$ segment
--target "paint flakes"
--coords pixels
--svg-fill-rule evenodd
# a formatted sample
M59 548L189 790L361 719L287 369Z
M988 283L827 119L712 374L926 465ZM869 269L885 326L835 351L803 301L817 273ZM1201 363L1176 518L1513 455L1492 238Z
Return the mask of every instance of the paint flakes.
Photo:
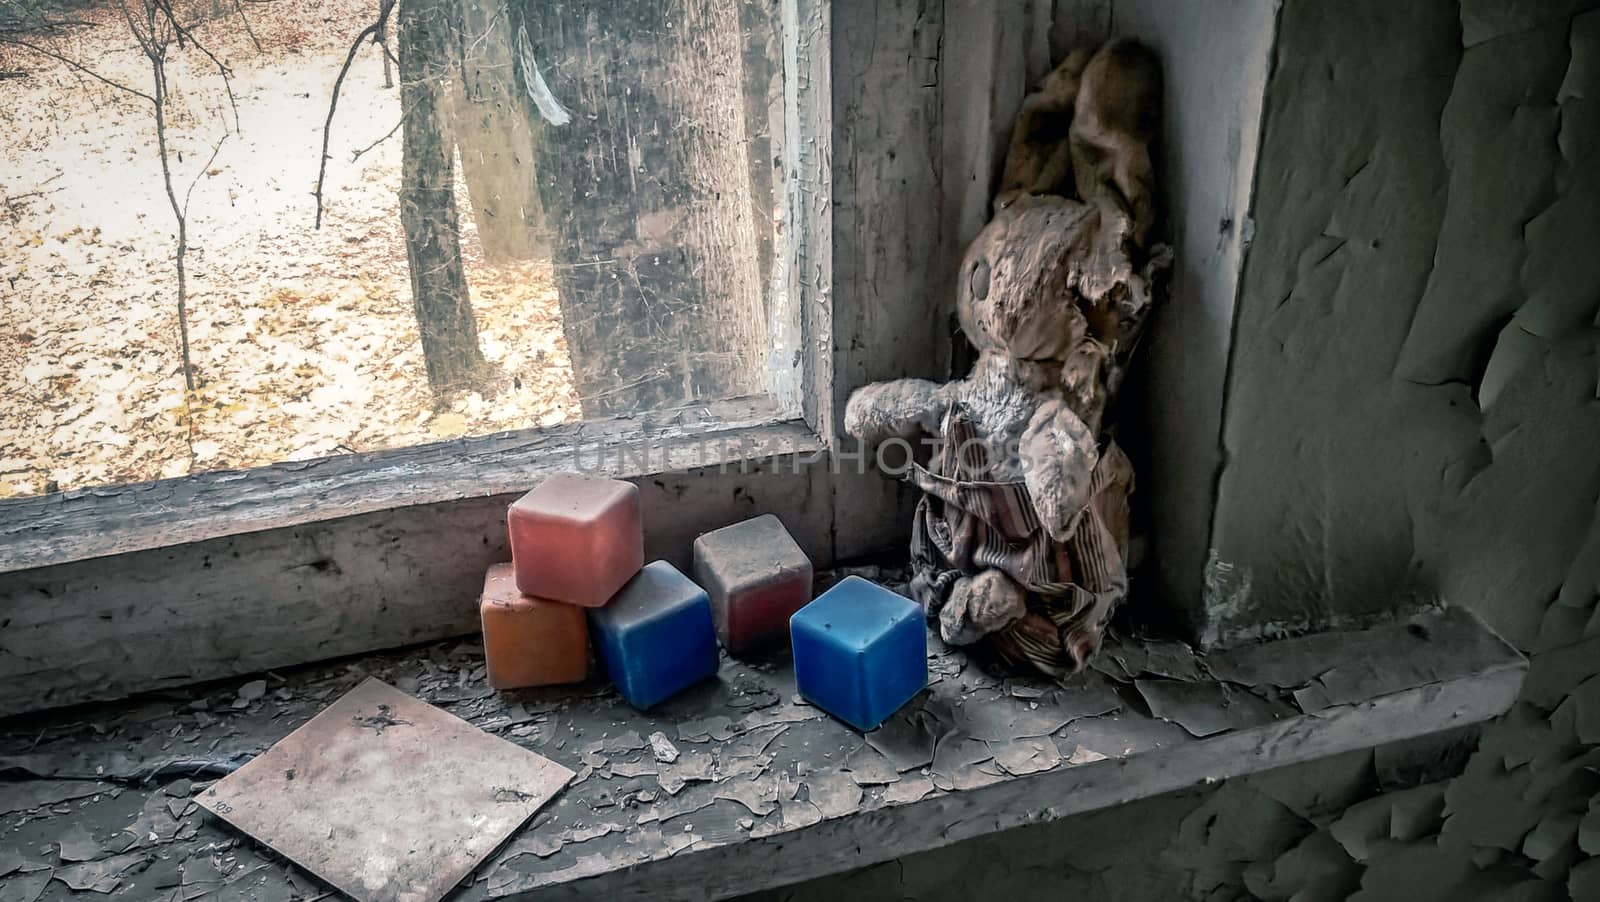
M1191 682L1139 679L1134 683L1155 717L1177 724L1197 738L1268 723L1278 716L1271 703L1250 692L1214 682Z
M775 777L766 780L741 782L719 786L714 798L733 801L743 806L757 817L763 817L775 810L778 802L778 785Z
M857 784L862 786L891 784L900 779L900 772L888 759L869 744L863 744L848 756L844 765L850 776Z
M934 784L928 777L913 773L903 778L897 783L887 786L883 792L883 799L886 804L894 805L912 803L920 800L935 790Z
M682 752L679 760L672 764L660 766L657 779L662 789L669 795L677 795L690 782L708 782L714 779L715 767L715 760L709 753L690 750Z
M707 791L708 788L702 788L682 796L662 801L653 807L653 822L665 823L673 819L696 813L713 804L717 798L714 792Z
M1047 736L1067 725L1073 719L1071 715L1046 709L1032 709L1008 697L1001 696L996 698L972 699L959 707L959 723L964 732L979 740L1008 741L1017 738Z
M816 808L824 819L832 819L855 814L859 809L863 791L848 775L831 769L805 781L809 800Z
M679 751L666 736L663 732L658 731L651 734L649 738L649 744L656 761L665 764L671 764L677 761L679 757Z
M1025 776L1050 770L1056 767L1062 760L1055 743L1048 738L1033 737L1016 740L996 746L991 744L995 763L1012 776Z
M711 740L723 743L737 734L729 717L720 715L684 721L677 725L678 740L697 743Z
M877 729L865 735L866 742L887 759L901 773L927 766L933 762L939 740L951 731L950 720L947 709L928 706L903 708Z
M1181 642L1136 639L1111 635L1090 662L1090 667L1120 682L1130 682L1141 676L1150 675L1177 680L1199 680L1205 678L1193 649Z
M995 768L986 768L981 765L992 760L993 755L986 743L956 732L940 740L930 770L930 775L935 786L946 791L975 789L1000 781L1005 775Z
M1079 745L1065 760L1067 764L1075 766L1106 760L1108 756Z
M608 823L603 823L590 826L581 826L572 828L562 833L561 842L568 844L575 844L587 842L623 830L620 826Z
M608 737L600 742L600 747L607 755L618 755L646 748L647 742L637 731L629 730L614 737Z
M547 835L534 835L518 845L520 849L541 859L551 857L560 851L564 846L564 840L559 836Z
M668 858L690 848L702 841L702 837L689 831L679 833L671 833L663 836Z
M614 775L625 778L635 778L647 776L654 776L658 774L658 767L654 757L634 762L613 762L610 767Z
M103 894L110 894L122 883L122 874L136 866L154 858L150 854L136 851L66 867L56 869L54 876L73 890L79 892L90 891Z
M803 828L821 822L823 815L815 805L808 801L793 799L783 799L780 803L782 811L782 823L784 828L791 829Z
M748 731L776 724L792 724L822 719L826 716L819 709L792 700L763 710L757 710L746 716L740 724L740 732Z
M61 861L69 863L91 861L101 856L103 850L101 845L93 839L86 829L80 824L74 824L58 839L58 855Z
M772 743L789 729L790 724L776 724L751 730L738 738L735 742L722 746L719 752L730 758L751 758L761 756Z

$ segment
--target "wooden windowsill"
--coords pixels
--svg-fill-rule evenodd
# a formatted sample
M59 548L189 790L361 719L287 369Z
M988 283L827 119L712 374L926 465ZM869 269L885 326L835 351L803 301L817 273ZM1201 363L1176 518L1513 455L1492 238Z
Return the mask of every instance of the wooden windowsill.
M154 482L91 488L0 501L0 574L187 544L234 535L307 525L378 511L523 492L547 472L579 466L626 478L734 463L744 459L821 451L824 443L802 420L782 420L772 399L758 396L675 410L446 441L422 446L285 463L244 470L217 471Z
M136 702L0 721L0 777L29 779L0 786L0 812L26 800L81 799L70 819L123 824L140 812L154 820L134 848L153 860L145 874L169 874L193 856L222 862L225 880L246 896L268 898L317 882L197 810L172 801L177 772L112 793L95 778L131 779L163 761L193 768L196 758L235 763L264 749L367 676L377 676L578 771L579 777L449 898L718 899L818 877L1024 825L1057 820L1199 784L1480 723L1505 712L1520 689L1527 662L1466 612L1448 609L1361 631L1315 635L1196 657L1179 645L1121 642L1103 648L1092 669L1059 687L1035 681L997 679L933 640L930 689L869 740L794 698L791 666L783 658L754 666L724 660L719 677L645 716L599 685L562 692L493 693L473 674L481 652L474 646L432 646L273 676L264 698L234 705L237 682ZM46 804L42 820L24 819L0 844L37 850L65 832ZM643 740L659 730L677 745L681 758L659 765ZM898 768L873 746L904 756Z

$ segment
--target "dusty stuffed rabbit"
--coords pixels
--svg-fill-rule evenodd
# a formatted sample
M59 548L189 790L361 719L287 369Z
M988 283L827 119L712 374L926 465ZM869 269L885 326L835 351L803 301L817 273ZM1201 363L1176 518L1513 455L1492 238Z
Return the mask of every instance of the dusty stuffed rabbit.
M982 644L1003 659L1057 675L1079 669L1096 648L1108 617L1127 592L1128 497L1133 487L1132 465L1104 428L1105 415L1152 302L1152 284L1171 258L1165 246L1145 252L1152 219L1149 141L1159 99L1159 70L1147 49L1117 41L1091 55L1075 53L1030 96L1014 134L999 211L968 248L959 272L957 307L963 330L979 354L968 377L945 385L914 378L871 384L853 393L846 408L845 429L866 444L927 435L937 439L929 466L913 468L912 479L924 493L914 524L912 588L951 644ZM1057 97L1070 87L1077 91L1071 104Z

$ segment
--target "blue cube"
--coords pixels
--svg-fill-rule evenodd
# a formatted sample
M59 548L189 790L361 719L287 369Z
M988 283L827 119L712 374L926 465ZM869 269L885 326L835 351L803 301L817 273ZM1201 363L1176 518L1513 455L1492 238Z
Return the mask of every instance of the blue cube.
M596 648L610 678L624 698L636 708L644 710L712 675L718 670L718 654L709 595L666 561L656 561L642 568L605 606L589 610L591 631Z
M925 687L928 679L925 618L919 605L865 579L849 576L789 618L797 687L802 697L862 732L874 729Z

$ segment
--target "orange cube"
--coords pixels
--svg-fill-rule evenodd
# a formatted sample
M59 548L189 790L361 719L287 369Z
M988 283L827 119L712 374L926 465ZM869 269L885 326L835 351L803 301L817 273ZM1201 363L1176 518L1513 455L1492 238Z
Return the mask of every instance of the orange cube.
M588 631L584 608L525 595L517 590L512 564L493 565L487 572L480 606L488 683L497 690L580 682L587 677L589 660Z

